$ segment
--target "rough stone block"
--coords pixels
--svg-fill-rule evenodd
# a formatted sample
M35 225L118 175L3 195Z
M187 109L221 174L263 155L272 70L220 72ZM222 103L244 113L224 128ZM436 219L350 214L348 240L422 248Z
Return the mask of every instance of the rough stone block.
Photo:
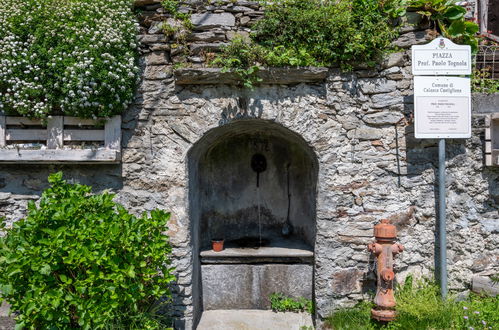
M382 130L376 128L365 126L358 128L354 130L349 131L347 135L348 135L349 138L356 138L360 140L374 140L381 139L384 135Z
M373 95L371 99L373 104L372 107L375 108L383 108L395 105L404 103L404 99L402 95L398 92L393 92L391 93L379 94Z
M146 34L148 35L139 35L138 37L138 41L142 44L147 44L162 43L167 41L167 39L165 35L164 34L160 34L152 35Z
M206 31L208 32L191 33L191 34L187 36L187 40L190 41L212 42L217 41L224 41L226 38L225 34L226 33L222 32Z
M383 61L382 64L382 68L387 69L385 68L390 68L396 66L403 66L405 62L404 57L405 53L403 52L399 52L397 53L392 53L386 56Z
M214 52L220 51L221 47L228 45L225 43L203 43L201 44L193 44L190 46L191 54L195 55L199 54L203 51Z
M232 12L249 12L253 11L253 9L248 7L242 6L232 6L234 7L229 7L228 6L227 11Z
M172 77L172 71L169 66L164 65L160 65L158 66L147 66L144 72L144 79L153 80L158 80L167 79Z
M363 121L367 123L367 124L376 125L384 125L395 124L397 123L404 117L403 114L397 112L393 112L383 111L384 112L380 112L371 114L364 116Z
M423 44L430 40L430 36L428 35L426 31L419 31L417 32L410 32L402 35L396 40L392 43L395 46L402 48L408 48L412 46L412 45Z
M338 294L348 294L362 291L361 290L361 280L364 272L360 270L356 269L346 269L348 270L343 270L333 273L332 277L331 286L333 293Z
M396 82L382 78L372 78L370 79L359 79L358 84L361 90L365 94L369 94L386 93L391 92L396 90Z
M163 65L168 64L168 60L166 52L154 52L147 54L145 60L146 58L146 64L149 65Z
M235 18L233 14L227 13L204 13L202 14L193 14L191 17L191 21L194 25L196 29L210 29L215 27L226 26L235 26Z

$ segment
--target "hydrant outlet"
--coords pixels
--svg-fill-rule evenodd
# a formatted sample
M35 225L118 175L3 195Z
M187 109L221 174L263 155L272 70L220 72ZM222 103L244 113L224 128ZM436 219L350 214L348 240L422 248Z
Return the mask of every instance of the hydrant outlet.
M390 269L383 269L381 273L383 280L387 281L391 281L393 280L395 276L394 272Z

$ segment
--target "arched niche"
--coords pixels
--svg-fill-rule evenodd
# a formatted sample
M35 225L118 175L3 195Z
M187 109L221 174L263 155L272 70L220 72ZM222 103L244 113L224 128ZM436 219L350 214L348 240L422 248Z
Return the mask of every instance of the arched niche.
M274 122L262 120L240 120L209 131L189 152L189 205L194 258L193 288L195 304L195 310L202 310L204 304L212 304L202 297L202 291L206 289L206 276L201 275L201 260L216 256L217 260L227 256L222 253L211 255L211 239L224 238L226 250L248 247L244 261L230 260L234 264L250 260L251 252L257 255L263 251L270 257L259 262L279 263L278 258L286 258L290 260L300 255L300 250L313 258L316 230L316 195L318 164L315 154L301 136ZM266 298L262 296L262 302L252 303L261 307L267 303ZM280 284L291 290L293 283ZM230 297L225 297L223 301L230 304ZM281 251L272 258L273 254L276 250ZM271 276L272 270L265 270ZM297 256L291 251L298 251Z

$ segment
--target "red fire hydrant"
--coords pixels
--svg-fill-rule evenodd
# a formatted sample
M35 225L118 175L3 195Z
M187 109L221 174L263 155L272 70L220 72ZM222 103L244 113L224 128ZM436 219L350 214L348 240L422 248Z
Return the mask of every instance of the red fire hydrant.
M377 289L374 301L377 306L371 310L371 317L379 321L389 322L394 320L396 316L395 306L396 304L393 289L393 283L395 275L393 270L394 256L403 251L403 245L395 243L396 235L396 227L390 223L389 219L382 219L380 223L374 226L374 234L376 241L368 245L368 251L372 252L377 257Z

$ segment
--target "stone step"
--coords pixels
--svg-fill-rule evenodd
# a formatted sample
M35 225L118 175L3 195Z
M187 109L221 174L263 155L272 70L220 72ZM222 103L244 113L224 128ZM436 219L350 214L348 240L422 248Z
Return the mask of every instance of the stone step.
M313 323L311 315L307 313L275 312L268 310L209 310L203 312L199 325L197 326L197 330L286 330L298 330L304 327L313 327Z

